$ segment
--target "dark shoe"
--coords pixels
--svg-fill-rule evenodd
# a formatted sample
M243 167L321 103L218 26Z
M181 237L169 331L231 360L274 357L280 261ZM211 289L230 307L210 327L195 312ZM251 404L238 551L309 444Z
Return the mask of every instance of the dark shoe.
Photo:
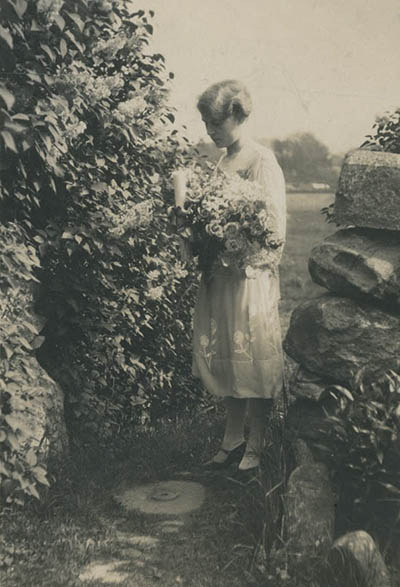
M246 443L244 442L234 449L230 451L222 448L219 449L219 452L223 452L226 456L225 460L221 462L213 461L215 460L208 461L202 465L202 469L217 471L229 467L230 465L239 463L241 460L245 451Z

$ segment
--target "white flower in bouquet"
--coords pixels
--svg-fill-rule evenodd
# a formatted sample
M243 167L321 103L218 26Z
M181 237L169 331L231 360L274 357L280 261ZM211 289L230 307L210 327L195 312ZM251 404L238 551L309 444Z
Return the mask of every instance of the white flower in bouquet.
M223 265L244 269L254 263L257 255L263 249L271 252L270 258L271 264L275 261L273 252L282 244L276 232L276 221L267 204L263 186L242 177L238 174L228 176L222 170L207 174L202 167L194 166L186 170L185 197L184 206L188 220L191 224L195 252L198 256L200 268L210 268L216 261Z

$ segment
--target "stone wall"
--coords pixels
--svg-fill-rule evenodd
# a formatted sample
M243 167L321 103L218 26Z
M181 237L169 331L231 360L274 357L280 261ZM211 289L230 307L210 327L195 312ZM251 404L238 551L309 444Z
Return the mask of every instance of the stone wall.
M288 424L289 434L293 442L305 442L317 463L320 458L312 447L321 429L328 424L323 415L330 397L324 391L333 384L340 384L348 388L353 387L360 371L366 376L389 369L398 370L400 354L400 155L371 151L357 150L350 153L344 161L334 206L336 220L343 227L311 250L309 268L312 279L328 291L320 296L304 302L294 310L284 344L286 353L298 363L298 368L289 384L289 390L292 401L289 410ZM329 511L317 512L314 522L307 516L304 528L316 528L320 522L325 529L324 541L328 535L326 522L334 513L330 488L318 481L317 476L313 475L307 482L320 491L325 487L325 498L321 495L318 503L325 503ZM305 465L300 460L290 479L287 506L287 519L293 519L293 488ZM300 541L298 535L303 523L296 519L295 530L289 528L288 540L304 543L303 555L308 556L310 531ZM382 558L377 554L374 560L380 568L376 571L382 578L382 585L390 585ZM370 540L363 535L359 543ZM334 545L333 556L338 550L338 544ZM302 510L296 503L296 513Z

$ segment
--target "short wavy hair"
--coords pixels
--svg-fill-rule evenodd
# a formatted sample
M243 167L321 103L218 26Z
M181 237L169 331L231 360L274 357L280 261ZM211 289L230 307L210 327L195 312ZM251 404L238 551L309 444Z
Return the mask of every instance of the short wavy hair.
M212 85L203 92L200 96L197 103L197 107L203 118L221 123L232 115L237 121L241 123L250 115L252 108L252 103L250 94L244 84L236 80L225 80Z

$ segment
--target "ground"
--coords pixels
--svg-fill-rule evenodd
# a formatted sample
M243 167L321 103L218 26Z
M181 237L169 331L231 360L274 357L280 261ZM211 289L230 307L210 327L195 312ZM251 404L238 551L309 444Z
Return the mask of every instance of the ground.
M261 482L271 485L273 478L255 481L247 485L236 481L227 474L204 473L198 466L214 448L221 431L222 420L217 412L199 414L194 418L186 417L177 422L167 421L150 433L137 439L136 445L126 449L125 456L117 462L110 456L101 456L97 462L75 462L75 474L70 487L55 487L46 503L31 508L28 515L10 513L3 518L8 547L3 549L3 568L0 574L0 583L6 587L47 587L120 585L142 587L183 585L187 587L237 587L249 584L256 585L262 562L255 557L261 540L272 540L264 526L264 488ZM199 509L179 515L146 514L122 507L118 498L122 489L165 479L177 479L201 483L205 490L205 500ZM274 447L279 446L279 430L275 428L265 459L271 459L268 468L275 475L279 474ZM267 504L273 514L279 516L278 508L273 511L271 499Z

